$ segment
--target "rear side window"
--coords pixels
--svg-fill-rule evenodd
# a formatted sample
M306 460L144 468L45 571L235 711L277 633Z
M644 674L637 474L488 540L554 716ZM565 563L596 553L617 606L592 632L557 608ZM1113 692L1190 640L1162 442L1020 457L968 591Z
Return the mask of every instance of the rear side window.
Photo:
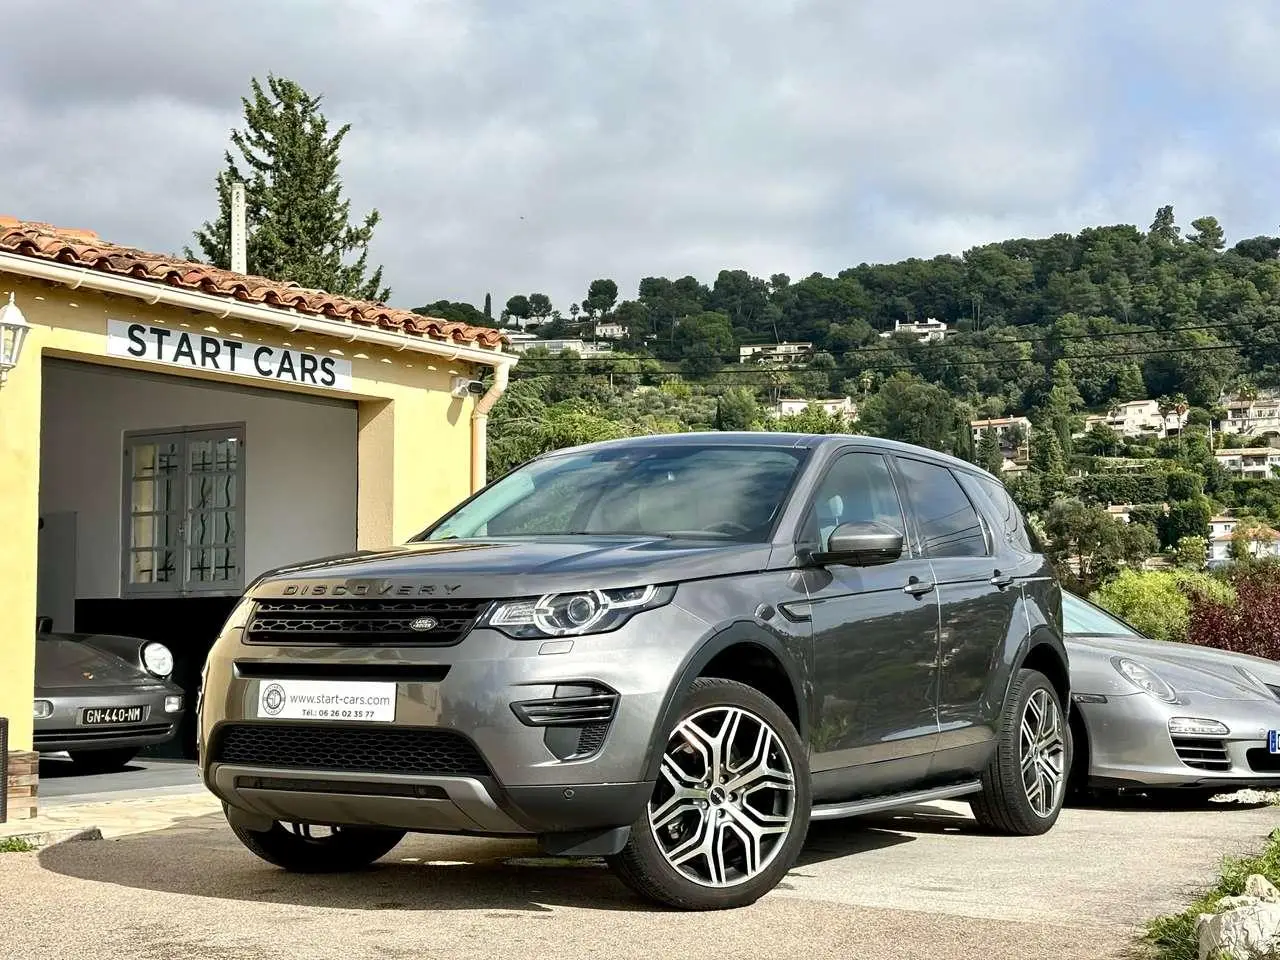
M904 478L907 498L916 515L923 547L927 555L933 557L976 557L989 555L988 544L981 519L956 477L945 467L915 459L897 458L898 466Z
M972 476L973 482L978 483L996 508L997 529L1004 538L1016 548L1028 553L1038 553L1042 552L1034 534L1027 525L1021 512L1003 484L991 478L979 476Z

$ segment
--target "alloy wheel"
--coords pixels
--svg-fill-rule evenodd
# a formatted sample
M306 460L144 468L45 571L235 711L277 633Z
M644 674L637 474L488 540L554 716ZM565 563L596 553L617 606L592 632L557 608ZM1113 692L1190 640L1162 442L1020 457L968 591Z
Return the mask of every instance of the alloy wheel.
M1050 692L1042 687L1034 690L1023 711L1021 722L1020 751L1022 781L1031 810L1040 818L1050 817L1061 803L1066 779L1065 761L1066 757L1065 737L1060 711Z
M737 706L716 706L697 711L680 722L667 741L657 786L648 806L649 827L665 860L683 877L705 887L731 887L752 879L770 865L784 845L796 815L795 774L792 760L773 726L752 711Z

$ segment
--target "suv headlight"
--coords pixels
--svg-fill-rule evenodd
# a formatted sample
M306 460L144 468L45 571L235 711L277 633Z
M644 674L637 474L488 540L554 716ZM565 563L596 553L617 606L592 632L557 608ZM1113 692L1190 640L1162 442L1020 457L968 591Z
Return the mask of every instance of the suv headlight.
M167 678L172 672L174 668L174 658L169 648L158 642L149 642L142 648L141 655L144 666L151 673L160 678Z
M1110 661L1118 672L1141 690L1162 701L1171 703L1176 702L1177 696L1172 687L1147 667L1128 658L1116 657Z
M517 639L529 639L597 634L617 629L637 613L666 605L674 597L676 588L672 586L646 586L611 590L595 590L497 602L485 617L481 625L491 627Z

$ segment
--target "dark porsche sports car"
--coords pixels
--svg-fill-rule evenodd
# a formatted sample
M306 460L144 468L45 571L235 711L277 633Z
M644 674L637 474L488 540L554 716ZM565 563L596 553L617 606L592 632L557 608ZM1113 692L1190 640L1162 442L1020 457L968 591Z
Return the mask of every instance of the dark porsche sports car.
M173 669L173 653L161 643L120 636L52 633L48 621L43 619L37 626L35 699L34 704L34 747L40 753L68 752L78 768L86 772L107 772L123 768L143 747L166 742L175 736L184 710L183 691L168 679Z

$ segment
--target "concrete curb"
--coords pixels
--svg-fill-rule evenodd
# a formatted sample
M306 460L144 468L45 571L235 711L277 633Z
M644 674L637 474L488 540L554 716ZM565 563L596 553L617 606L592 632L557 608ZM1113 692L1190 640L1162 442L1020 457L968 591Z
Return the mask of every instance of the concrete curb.
M63 843L102 840L103 836L98 826L86 828L69 828L33 831L28 833L19 833L7 834L0 839L5 841L12 840L26 843L38 850Z

